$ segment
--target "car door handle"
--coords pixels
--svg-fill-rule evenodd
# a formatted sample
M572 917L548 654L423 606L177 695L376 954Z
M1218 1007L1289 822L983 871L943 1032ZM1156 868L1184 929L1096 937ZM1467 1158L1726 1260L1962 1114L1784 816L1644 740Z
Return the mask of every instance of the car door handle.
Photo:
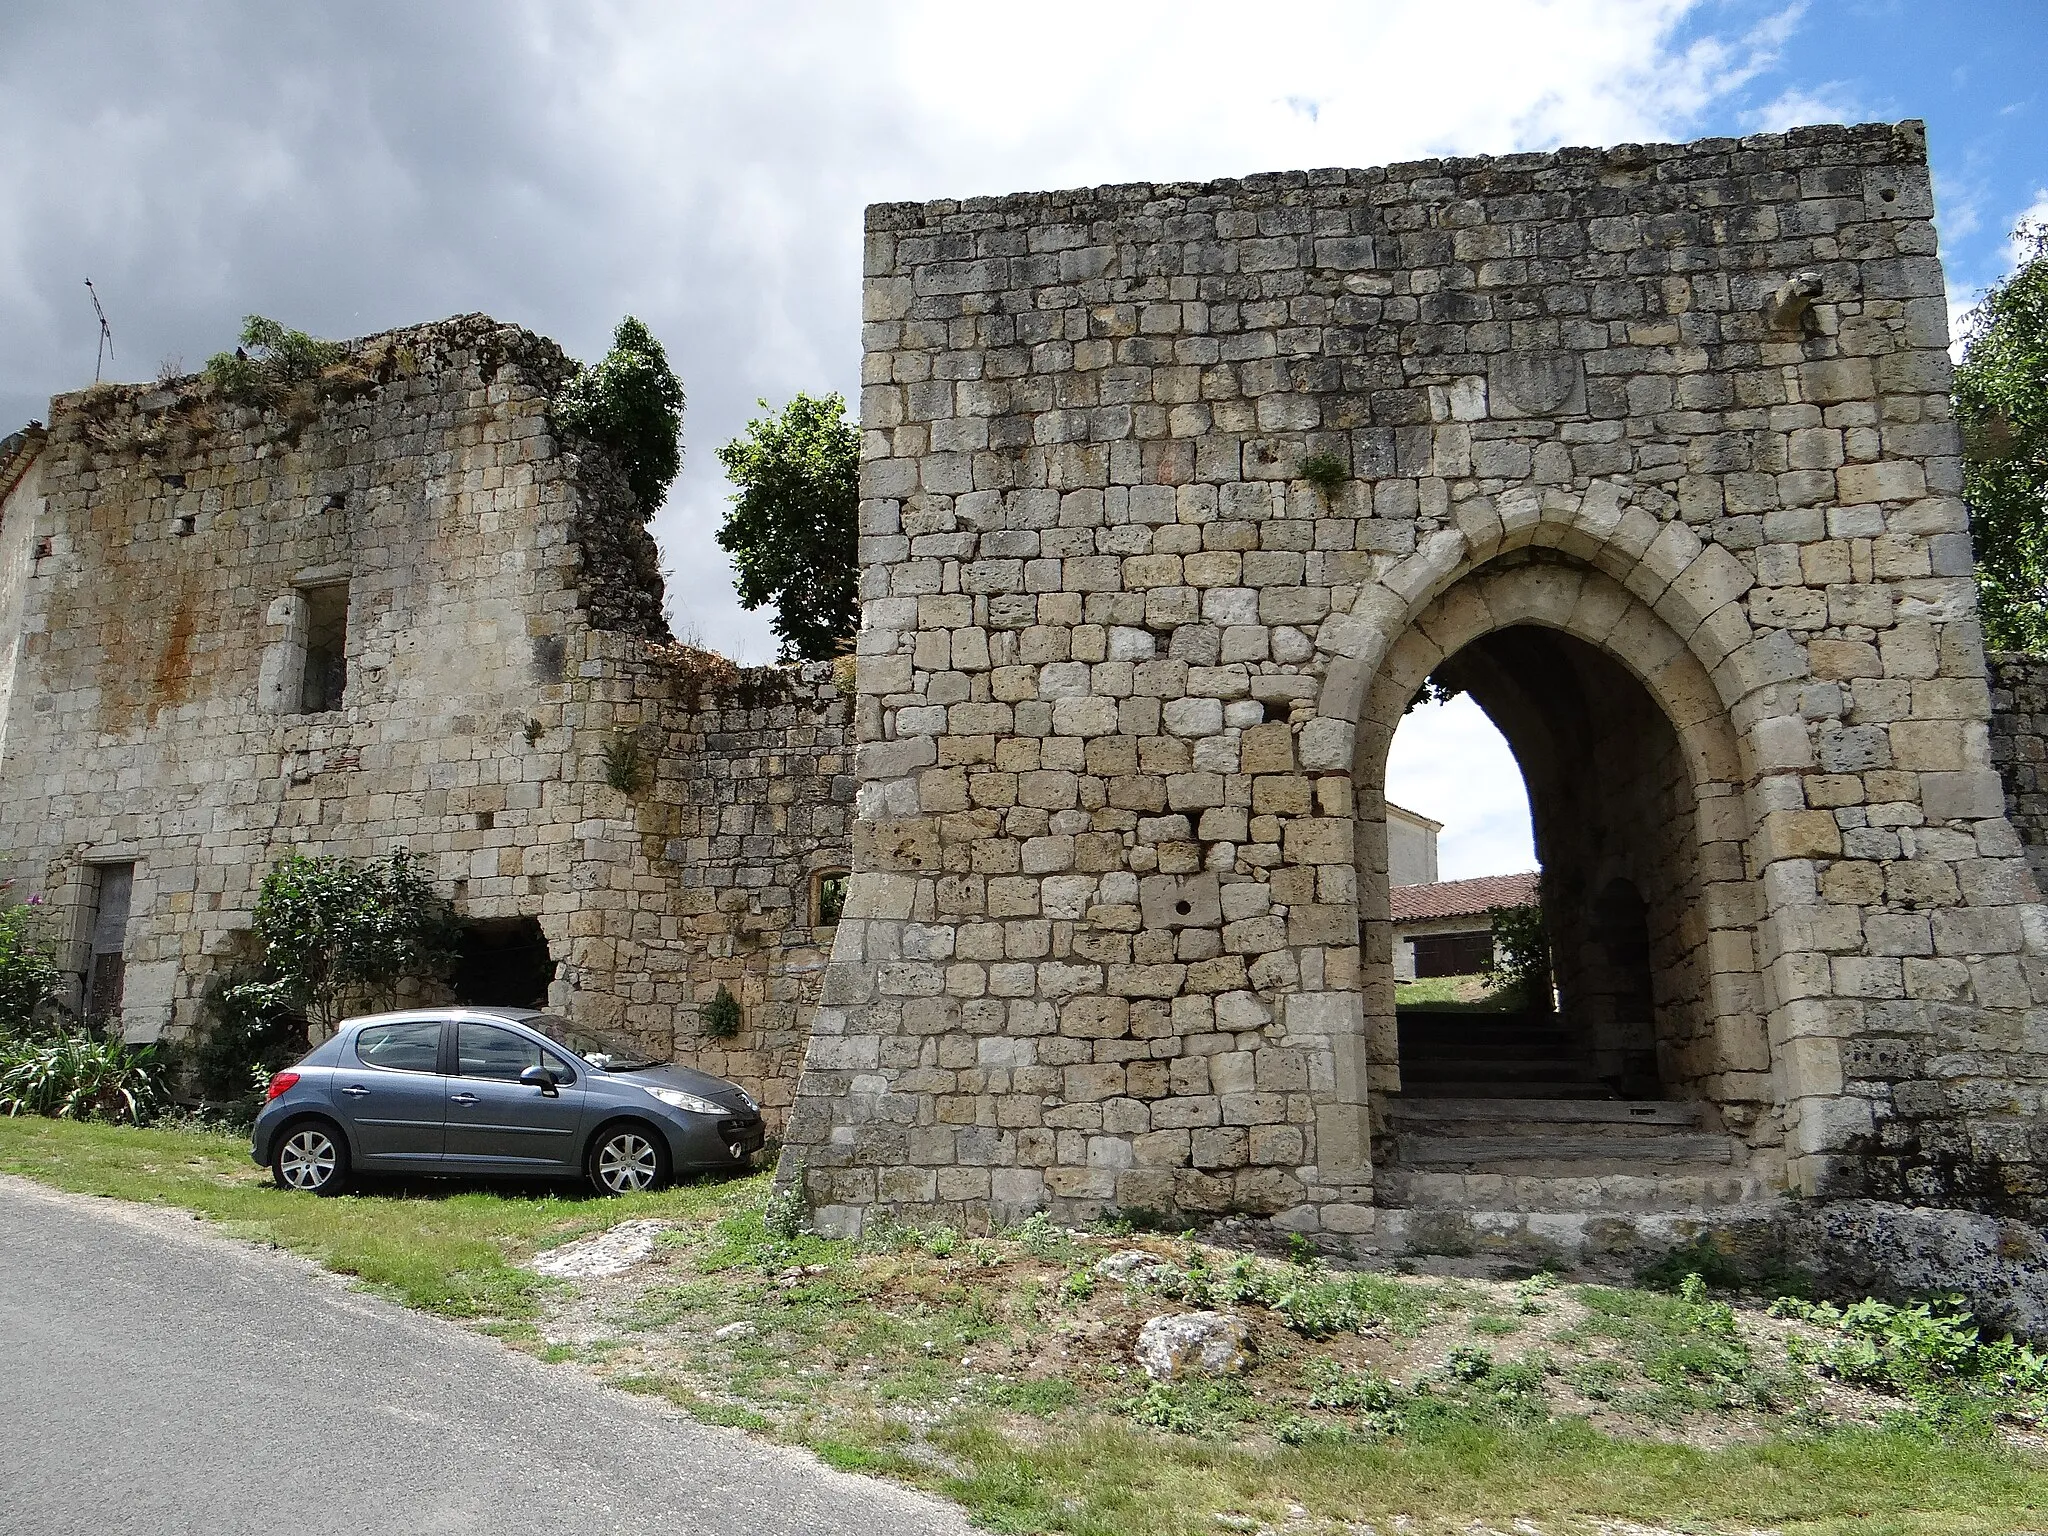
M365 1087L357 1085L346 1087L339 1091L344 1095L353 1098L358 1098L368 1095L372 1091Z
M478 1102L478 1096L472 1093L464 1093L451 1096L450 1103L464 1105L471 1105Z

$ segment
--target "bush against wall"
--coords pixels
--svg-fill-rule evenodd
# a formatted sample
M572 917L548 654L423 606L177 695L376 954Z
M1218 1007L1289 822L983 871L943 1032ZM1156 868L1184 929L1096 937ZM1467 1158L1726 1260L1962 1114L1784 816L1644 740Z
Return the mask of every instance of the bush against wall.
M0 906L0 1036L26 1037L46 1027L62 980L55 958L55 946L47 918L47 910L36 897L27 902Z
M558 431L586 437L606 448L617 458L644 516L652 516L681 468L680 432L685 399L683 387L667 363L664 350L641 321L627 315L615 329L612 350L594 366L582 369L554 397L550 413Z
M208 983L203 1006L212 1023L189 1055L192 1087L207 1101L245 1111L252 1118L272 1074L303 1056L309 1044L305 1017L281 1005L255 973L235 972L218 976Z
M845 401L837 393L814 399L800 392L779 414L750 421L746 435L723 446L717 455L736 491L716 540L733 558L741 603L750 610L772 602L777 610L772 626L779 639L784 659L829 660L858 626L858 430L845 416Z
M279 860L265 877L255 911L255 930L263 946L262 979L232 988L225 994L232 1007L302 1015L320 1038L331 1032L356 1006L371 1011L395 1006L400 986L407 981L439 982L454 968L461 928L451 905L436 893L418 861L402 849L385 859L360 863L346 858L292 853Z

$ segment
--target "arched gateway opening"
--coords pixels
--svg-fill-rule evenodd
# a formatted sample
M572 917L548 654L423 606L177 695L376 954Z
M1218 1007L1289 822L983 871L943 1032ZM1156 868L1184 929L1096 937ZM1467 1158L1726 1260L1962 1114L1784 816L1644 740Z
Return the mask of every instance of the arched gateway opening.
M1373 1144L1383 1201L1407 1204L1416 1169L1549 1174L1684 1174L1748 1161L1742 1134L1759 1128L1771 1099L1744 866L1741 766L1732 731L1706 672L1664 620L1611 577L1556 549L1527 548L1501 555L1454 581L1419 611L1366 690L1355 752L1360 911ZM1387 754L1405 713L1426 681L1474 700L1505 737L1526 784L1552 978L1516 1011L1403 1013L1395 1006L1386 781Z

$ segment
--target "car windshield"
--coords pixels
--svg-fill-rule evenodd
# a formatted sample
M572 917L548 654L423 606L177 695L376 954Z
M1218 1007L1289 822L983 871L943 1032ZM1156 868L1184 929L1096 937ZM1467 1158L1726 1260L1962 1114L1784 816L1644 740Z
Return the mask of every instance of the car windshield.
M523 1021L527 1026L567 1049L600 1071L632 1070L660 1064L661 1059L645 1047L627 1038L579 1026L557 1016L535 1015Z

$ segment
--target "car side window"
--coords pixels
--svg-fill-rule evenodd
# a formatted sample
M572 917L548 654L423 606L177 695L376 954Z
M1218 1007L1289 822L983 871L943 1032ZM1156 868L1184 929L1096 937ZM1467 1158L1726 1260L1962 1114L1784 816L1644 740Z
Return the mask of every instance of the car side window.
M441 1031L438 1021L367 1026L358 1033L355 1044L357 1058L365 1065L390 1070L430 1073L437 1072Z
M457 1048L458 1072L467 1077L517 1081L523 1071L532 1066L545 1066L559 1082L573 1082L575 1075L566 1062L524 1036L496 1026L464 1022L457 1025Z

